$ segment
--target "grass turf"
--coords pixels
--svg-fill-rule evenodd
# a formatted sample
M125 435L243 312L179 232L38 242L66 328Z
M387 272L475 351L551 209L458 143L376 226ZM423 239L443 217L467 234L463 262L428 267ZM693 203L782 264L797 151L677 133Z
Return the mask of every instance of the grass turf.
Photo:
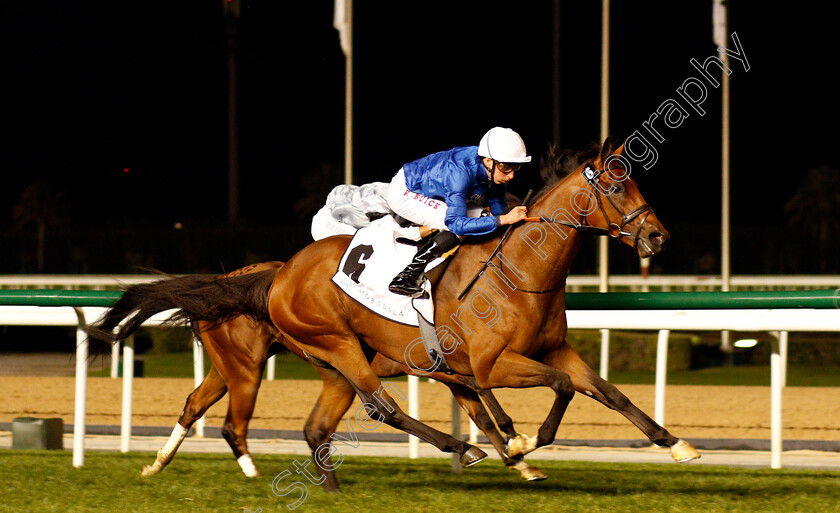
M337 472L343 494L327 494L295 472L295 461L306 461L304 456L257 455L256 460L265 475L259 479L245 479L230 455L180 454L163 473L152 478L141 478L137 470L154 459L152 454L87 453L85 467L74 469L69 452L23 451L2 450L0 456L3 477L2 510L10 512L109 512L182 511L267 513L285 511L306 492L306 497L295 509L301 512L418 512L479 511L483 513L517 511L610 512L666 511L671 512L836 512L840 506L840 472L789 470L746 470L727 467L539 461L539 465L550 477L545 482L523 483L516 473L505 469L496 461L487 461L458 475L451 473L448 459L408 459L346 456ZM284 496L275 494L296 482L301 484ZM271 486L276 476L287 470L291 473Z

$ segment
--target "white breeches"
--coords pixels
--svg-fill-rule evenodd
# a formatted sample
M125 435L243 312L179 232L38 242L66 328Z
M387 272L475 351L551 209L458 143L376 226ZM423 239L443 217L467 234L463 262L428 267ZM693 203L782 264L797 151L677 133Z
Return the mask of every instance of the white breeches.
M402 217L420 225L424 225L434 229L446 230L445 219L447 206L444 201L426 197L421 194L412 192L406 188L404 170L401 168L391 181L388 192L387 199L390 209Z

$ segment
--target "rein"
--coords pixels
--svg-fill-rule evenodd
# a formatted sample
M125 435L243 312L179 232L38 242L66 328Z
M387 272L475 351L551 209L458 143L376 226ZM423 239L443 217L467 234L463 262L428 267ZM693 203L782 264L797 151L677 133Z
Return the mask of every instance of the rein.
M594 195L597 207L607 224L607 229L586 224L588 214L582 214L580 223L575 223L565 220L546 219L542 217L534 218L540 222L555 224L573 228L585 233L590 233L596 236L608 236L617 240L623 237L632 237L634 249L638 246L641 239L639 237L643 226L647 218L654 210L646 203L625 215L608 193L605 196L615 210L622 216L620 224L611 222L601 198L603 194L598 185L598 178L605 170L595 170L588 162L582 171L583 176ZM490 256L477 273L458 296L459 302L490 264L503 272L501 268L492 263L493 258L497 255L514 225L510 225L507 230ZM552 292L563 288L565 283L556 287L542 290L528 290L519 288L515 289L525 293L540 294ZM625 231L626 225L644 214L635 233ZM533 191L529 192L522 204L526 205Z
M488 259L483 262L483 265L476 274L459 295L457 299L460 301L479 277L499 251L515 225L509 225L507 229ZM526 206L534 190L529 190L525 198L521 204Z
M607 224L607 228L596 227L585 223L587 219L587 214L582 214L581 223L576 224L569 221L539 218L539 222L558 224L577 229L585 233L590 233L597 236L608 236L615 239L619 239L623 237L632 237L634 248L638 246L640 240L639 236L644 222L654 210L646 203L625 215L609 194L605 194L607 199L615 210L622 216L621 223L617 224L610 221L601 199L604 195L597 185L597 179L605 170L596 170L587 162L582 172L584 177L595 197L597 207ZM642 214L644 214L635 233L624 231L626 225L633 221Z

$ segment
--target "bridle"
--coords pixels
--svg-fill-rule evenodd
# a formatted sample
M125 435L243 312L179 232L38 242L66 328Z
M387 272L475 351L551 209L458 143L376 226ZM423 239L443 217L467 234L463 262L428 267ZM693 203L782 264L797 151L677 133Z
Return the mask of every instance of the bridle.
M624 237L632 237L633 247L637 248L639 243L641 230L646 220L654 210L646 203L626 214L622 212L621 208L617 205L609 192L605 194L598 184L598 179L605 171L596 169L588 162L582 171L582 175L586 181L592 194L595 198L597 208L601 213L608 228L597 227L587 223L587 218L589 210L589 203L581 214L581 222L576 224L566 220L558 220L541 218L541 222L559 224L577 229L585 233L590 233L597 236L608 236L614 239L620 239ZM607 214L602 197L606 198L615 210L622 216L620 224L613 223ZM637 218L643 216L635 233L625 232L625 227Z
M588 224L587 219L589 212L589 202L581 215L580 222L576 223L563 219L557 220L540 217L540 222L558 224L576 229L584 233L590 233L597 236L608 236L619 241L622 237L632 237L633 246L636 250L640 242L646 246L646 242L640 238L642 228L649 215L653 213L653 209L646 203L626 214L623 213L621 208L617 205L609 191L605 194L599 186L598 179L606 170L596 170L590 163L586 163L581 173L587 183L592 194L587 196L594 196L597 208L601 213L607 225L606 229ZM502 271L499 267L491 262L501 248L510 231L507 231L481 269L458 297L459 301L463 297L488 265L492 265ZM602 196L605 196L614 209L622 216L620 225L611 221L604 206ZM566 285L563 284L554 288L542 290L529 290L518 288L516 290L527 293L542 294L558 290ZM640 216L643 216L635 233L627 232L624 228ZM530 192L523 203L527 204Z

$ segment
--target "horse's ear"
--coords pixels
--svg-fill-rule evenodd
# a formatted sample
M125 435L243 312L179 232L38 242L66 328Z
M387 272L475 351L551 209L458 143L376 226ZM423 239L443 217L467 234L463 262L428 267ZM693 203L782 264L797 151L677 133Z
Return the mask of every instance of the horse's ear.
M625 145L625 143L622 143L619 147L612 152L613 155L622 155Z
M602 146L599 158L600 163L603 163L611 153L612 147L611 136L607 136Z

